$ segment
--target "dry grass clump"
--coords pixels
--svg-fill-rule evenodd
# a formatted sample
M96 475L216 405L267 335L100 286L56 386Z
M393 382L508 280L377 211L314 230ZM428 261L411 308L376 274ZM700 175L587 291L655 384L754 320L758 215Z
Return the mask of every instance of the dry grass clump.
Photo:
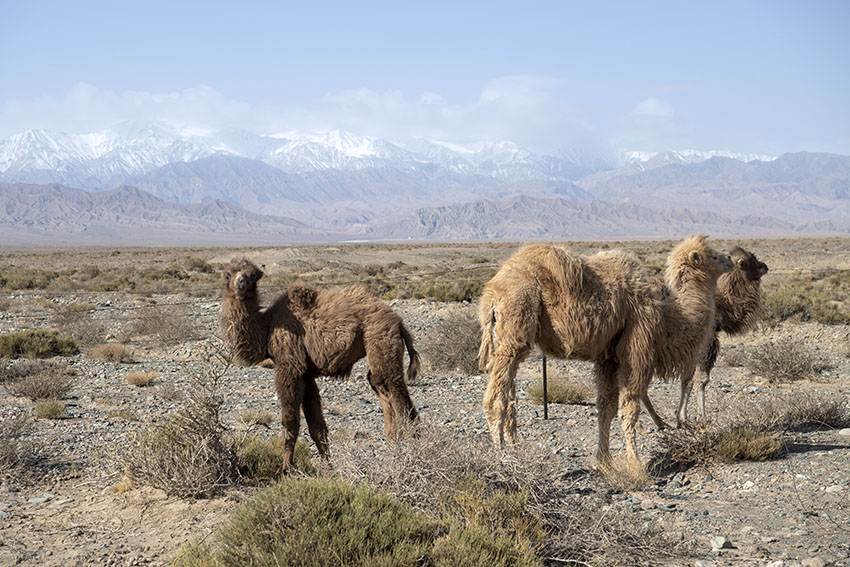
M753 372L764 377L771 383L789 382L803 379L819 377L821 371L832 368L823 355L817 354L806 346L791 339L782 339L775 341L766 341L745 349L742 355L744 366Z
M94 359L117 363L124 362L132 362L132 354L124 344L116 343L105 343L92 347L89 351L89 356Z
M549 378L547 381L547 397L548 403L561 404L586 404L591 402L595 396L595 390L583 383L575 381L569 381L562 378ZM529 399L535 403L539 404L543 404L543 384L542 379L538 379L529 386L526 391Z
M33 410L33 416L38 419L63 419L65 412L65 404L58 400L37 400Z
M162 346L171 346L197 338L198 334L196 327L190 318L186 316L184 309L164 304L143 307L137 310L129 324L122 330L120 338L126 342L142 336L149 337Z
M266 439L254 436L248 436L237 444L236 450L237 464L240 474L243 478L252 482L267 482L276 480L280 477L284 462L284 441L282 437L276 436ZM295 447L290 474L309 476L315 476L317 471L312 462L309 448L304 442L298 441Z
M91 319L91 314L97 308L94 304L83 302L73 302L63 306L61 310L55 313L52 319L52 324L74 338L78 345L90 346L102 341L106 333L104 325Z
M676 546L656 526L644 526L624 510L606 507L602 498L593 496L594 486L577 487L579 483L590 484L590 476L580 474L568 481L553 464L548 454L533 446L518 447L516 454L497 452L486 439L469 437L442 427L421 425L417 432L381 449L378 453L338 450L334 461L335 473L355 484L366 484L390 495L449 526L466 526L470 530L461 538L473 544L486 540L490 542L489 555L474 547L462 552L471 565L486 565L496 557L506 557L507 550L513 550L517 562L530 561L534 564L595 565L656 565L659 557L670 557L676 553ZM480 562L473 553L482 553ZM606 493L607 488L599 488L599 493Z
M479 374L477 356L481 332L475 310L471 307L466 309L454 311L442 318L429 333L425 338L422 344L422 358L426 365L434 371L450 373L457 372L466 375Z
M618 455L614 457L611 462L599 468L601 473L612 487L621 492L627 492L645 489L654 482L643 463L628 460Z
M249 426L259 425L268 428L276 421L276 415L270 412L263 410L244 410L239 416L239 420Z
M138 387L143 387L151 385L158 377L159 373L155 371L150 371L148 372L132 372L125 374L125 380L131 385Z
M716 454L719 459L726 462L741 460L746 461L762 461L776 457L779 453L782 445L778 434L774 433L759 431L746 426L736 426L721 431L716 441Z
M27 398L33 401L43 399L61 399L67 397L75 382L75 371L67 366L43 361L26 361L18 364L5 367L0 373L0 382L4 383L6 390L13 395Z
M120 419L126 421L139 421L138 415L134 412L125 408L120 410L112 410L108 412L106 417L109 419Z
M0 335L0 357L13 358L42 358L52 356L68 356L78 354L79 350L73 338L59 335L58 331L39 329L29 330L9 333Z

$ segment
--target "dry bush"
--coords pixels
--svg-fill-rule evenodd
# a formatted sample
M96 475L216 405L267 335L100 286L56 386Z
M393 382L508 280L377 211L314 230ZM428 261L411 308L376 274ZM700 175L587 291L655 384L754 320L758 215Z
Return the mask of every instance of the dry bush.
M776 457L780 453L783 435L790 431L804 431L826 428L841 428L850 426L850 401L845 397L822 393L796 393L784 399L766 399L756 404L748 403L731 405L712 422L703 427L693 427L666 432L662 442L662 450L652 459L657 469L685 468L695 465L705 465L716 461L745 460L758 461Z
M16 396L25 397L33 401L41 399L61 399L67 397L75 382L75 371L67 366L43 361L26 361L26 363L7 367L0 374L0 378L8 392Z
M764 377L771 383L789 382L809 378L817 378L821 371L832 368L826 359L800 343L791 339L783 339L775 341L767 341L745 349L743 356L744 366L753 372Z
M132 355L125 345L118 343L105 343L92 347L89 351L89 356L94 359L117 363L124 362L132 362Z
M837 270L829 273L813 274L796 274L774 289L764 290L761 312L761 320L770 325L775 325L785 320L814 321L825 324L850 324L850 310L846 307L850 301L850 270Z
M0 477L9 476L16 477L20 475L39 460L39 452L29 439L27 435L31 426L31 420L25 416L19 416L0 419Z
M38 419L63 419L65 412L65 404L58 400L48 400L40 400L36 401L33 411L33 416Z
M183 391L172 384L162 383L158 385L156 392L159 397L167 401L178 401L183 399L185 395Z
M0 336L0 357L15 358L40 358L52 356L68 356L78 354L79 350L73 338L59 335L58 331L39 329L8 333Z
M135 340L139 337L150 337L158 344L162 346L169 346L179 344L199 337L198 332L192 320L186 315L184 309L164 304L163 305L147 306L139 309L134 315L131 321L121 332L120 338L125 341Z
M471 307L466 309L454 311L441 319L424 339L422 346L422 358L429 368L435 371L448 373L459 372L465 375L470 375L479 373L477 357L481 333L475 310Z
M52 319L52 324L74 338L77 343L82 346L91 346L102 341L106 333L104 325L91 319L91 314L96 307L93 303L75 302L64 306L62 310L56 313Z
M643 463L627 459L618 455L613 458L611 462L606 465L600 467L600 471L611 486L622 492L627 492L644 489L651 485L653 481Z
M138 434L131 443L131 448L124 457L124 465L134 480L163 490L172 495L184 498L200 498L213 496L234 482L237 474L235 444L229 437L220 416L223 401L220 395L221 386L229 366L228 359L215 352L209 352L205 367L193 377L193 388L189 398L186 402L159 422Z
M547 381L547 399L548 403L560 404L586 404L591 402L595 396L595 390L583 383L575 381L570 381L560 378L549 378ZM543 404L543 384L542 379L538 379L528 387L526 391L529 399L535 403L539 404Z
M131 385L138 387L143 387L151 385L158 377L159 373L155 371L150 371L148 372L132 372L125 374L125 380Z
M623 510L606 507L602 498L589 496L591 477L580 475L568 482L547 453L533 445L525 445L508 454L497 451L487 439L467 437L449 429L425 424L410 435L375 452L358 448L336 449L335 473L355 484L367 484L449 525L463 524L472 530L471 541L484 536L489 542L535 552L537 563L574 565L656 565L659 558L673 556L678 548L655 526L646 526Z

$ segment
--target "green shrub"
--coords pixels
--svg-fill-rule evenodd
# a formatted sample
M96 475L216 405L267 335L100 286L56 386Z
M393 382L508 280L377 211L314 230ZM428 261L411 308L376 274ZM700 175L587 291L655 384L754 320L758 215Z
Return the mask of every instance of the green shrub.
M433 523L409 507L368 487L356 487L336 480L288 479L266 489L236 511L219 534L214 549L195 548L178 559L174 565L185 567L203 565L273 567L281 565L297 565L301 567L317 567L345 565L372 566L390 565L411 566L421 565L438 533Z
M276 480L280 477L283 466L284 450L284 439L280 436L274 436L267 440L253 436L249 436L237 445L236 452L237 461L240 474L245 478L255 482L263 482ZM295 446L291 473L313 476L317 473L311 461L310 450L304 442L298 441Z
M10 333L0 335L0 356L10 358L40 358L52 356L68 356L78 354L79 350L74 340L66 336L60 336L58 332L51 330L37 329Z

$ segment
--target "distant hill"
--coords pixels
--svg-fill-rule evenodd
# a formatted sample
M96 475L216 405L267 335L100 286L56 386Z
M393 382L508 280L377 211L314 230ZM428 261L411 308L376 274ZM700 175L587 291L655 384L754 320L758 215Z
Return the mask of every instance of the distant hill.
M183 205L166 202L136 188L128 187L94 193L57 185L0 184L0 240L6 245L116 244L127 245L183 245L237 243L276 244L323 240L330 238L328 233L311 228L294 219L251 213L219 200Z
M777 235L834 233L848 230L850 223L835 225L796 224L765 216L732 217L684 208L653 209L633 204L612 204L597 200L585 201L520 196L495 201L485 200L459 205L428 208L421 208L400 220L377 225L374 230L375 234L387 237L408 237L427 239L523 239L673 237L699 232L727 236Z

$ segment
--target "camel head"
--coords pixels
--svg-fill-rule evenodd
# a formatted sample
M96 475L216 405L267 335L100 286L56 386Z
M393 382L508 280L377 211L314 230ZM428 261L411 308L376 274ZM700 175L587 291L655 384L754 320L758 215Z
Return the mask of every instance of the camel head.
M766 264L758 260L754 254L736 245L730 252L730 255L736 270L740 270L749 281L757 282L764 275L768 272L768 268Z
M235 297L239 299L248 299L256 297L257 291L257 283L263 275L262 270L245 258L234 258L222 273L222 278L226 281L225 296Z
M679 243L668 256L667 263L666 277L667 281L676 287L686 280L696 279L714 281L722 274L730 272L734 266L730 257L726 254L715 250L709 246L706 235L694 235L686 238Z

